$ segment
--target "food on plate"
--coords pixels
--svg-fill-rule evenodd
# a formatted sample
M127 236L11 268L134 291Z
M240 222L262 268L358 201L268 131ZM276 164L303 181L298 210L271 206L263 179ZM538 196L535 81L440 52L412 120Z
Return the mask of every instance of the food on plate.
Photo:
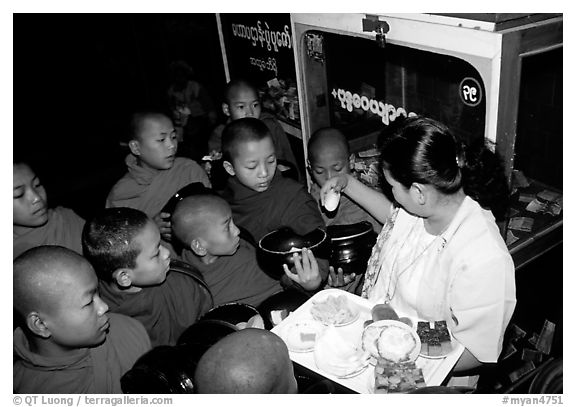
M443 321L436 321L432 322L424 321L418 322L417 328L417 332L422 344L420 353L425 356L432 357L444 357L452 351L452 344L450 334L447 327L446 321L442 320Z
M407 325L412 328L413 328L413 323L411 319L407 317L400 317L399 320L399 322L405 323Z
M366 321L365 320L363 324L364 328L365 328L374 322L373 320L367 320Z
M324 325L323 325L317 321L311 320L304 320L291 323L283 327L280 332L280 336L286 343L289 350L293 352L309 352L313 350L318 337L324 329Z
M370 353L371 355L376 356L378 355L377 345L377 341L382 331L382 327L378 326L367 326L363 332L362 337L362 341L363 349Z
M335 296L329 295L325 301L319 302L315 302L311 308L310 312L314 319L328 325L334 325L338 326L353 322L358 316L358 310L350 306L346 297L342 295Z
M377 345L378 354L385 359L394 362L399 362L408 360L409 356L416 346L416 340L410 331L396 326L388 326L383 329L378 338Z
M398 321L390 321L377 321L365 328L362 335L362 345L363 349L370 353L373 358L384 358L393 362L402 362L415 360L419 353L420 349L420 342L415 330L411 328L407 325Z
M341 336L334 326L328 326L316 341L314 352L314 356L315 362L318 368L327 373L340 377L348 377L359 373L365 369L368 365L369 354L364 351L360 347Z
M378 359L375 368L375 382L374 393L393 393L406 392L426 386L421 368L416 367L415 362L399 363L395 363L382 359Z
M398 320L399 318L397 314L393 308L388 304L376 304L371 311L373 321L386 320Z

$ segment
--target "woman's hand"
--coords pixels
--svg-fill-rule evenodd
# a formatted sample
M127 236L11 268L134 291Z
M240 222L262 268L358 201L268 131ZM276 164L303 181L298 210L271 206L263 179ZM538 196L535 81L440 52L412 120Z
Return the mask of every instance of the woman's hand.
M305 290L310 291L317 289L322 281L317 262L312 251L308 249L304 248L301 255L299 253L295 253L293 257L294 261L294 267L296 274L290 271L287 265L285 263L283 266L285 274L292 280L302 286Z
M159 228L162 239L168 242L171 242L171 224L170 219L171 215L168 213L162 212L153 217L153 219L156 224Z
M324 201L326 193L332 189L336 192L340 193L347 187L348 183L348 174L341 174L336 176L335 176L326 181L326 182L322 187L320 192L320 196L321 204L324 205Z

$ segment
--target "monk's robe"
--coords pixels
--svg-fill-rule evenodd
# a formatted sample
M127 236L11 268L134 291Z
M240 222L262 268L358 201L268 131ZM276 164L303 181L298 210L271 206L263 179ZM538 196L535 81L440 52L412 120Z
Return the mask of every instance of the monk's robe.
M278 292L282 291L282 287L279 281L273 279L260 269L256 260L255 248L241 239L239 247L233 256L221 256L214 262L210 264L205 264L189 250L184 250L182 255L183 259L198 269L202 274L213 296L215 306L230 302L239 302L257 306L265 299Z
M128 171L112 188L107 198L106 207L128 207L141 210L151 218L156 216L173 195L183 187L191 183L200 182L210 188L210 182L206 173L196 162L187 158L177 157L169 170L157 170L138 166L135 155L129 154L125 160Z
M55 357L45 357L32 352L29 347L29 343L21 328L17 328L14 332L14 350L17 357L13 367L13 393L47 393L106 394L121 394L120 377L130 369L139 357L150 350L150 342L144 327L137 321L126 316L110 313L109 317L110 327L105 341L100 345L95 347L76 350L65 356Z
M31 248L43 245L59 245L70 249L82 255L82 246L81 237L82 231L85 221L72 210L64 207L56 207L58 208L48 210L48 220L46 224L40 227L30 228L22 234L14 237L13 246L13 259L25 251Z
M163 345L175 346L178 339L184 330L197 321L200 317L212 307L212 301L209 291L193 277L182 272L171 269L167 275L166 280L160 285L144 287L138 292L119 292L109 283L100 281L99 286L101 299L107 303L111 312L127 315L136 319L142 323L148 333L153 347Z
M317 228L325 229L325 225L316 202L306 190L303 185L289 178L284 177L277 171L268 189L263 192L257 192L241 184L236 177L229 178L226 188L222 195L231 207L235 224L247 230L257 242L266 234L283 226L289 226L297 233L302 235L310 232Z

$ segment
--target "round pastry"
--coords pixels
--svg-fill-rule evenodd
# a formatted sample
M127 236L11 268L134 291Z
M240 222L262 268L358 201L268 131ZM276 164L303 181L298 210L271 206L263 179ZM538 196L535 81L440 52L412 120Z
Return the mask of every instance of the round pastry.
M399 362L404 360L408 360L410 354L416 346L416 342L412 334L408 331L397 326L387 326L382 330L377 342L377 347L379 355L385 359L394 362Z
M377 344L378 339L383 328L379 326L367 326L362 335L362 345L364 350L370 353L373 357L378 357L379 355Z

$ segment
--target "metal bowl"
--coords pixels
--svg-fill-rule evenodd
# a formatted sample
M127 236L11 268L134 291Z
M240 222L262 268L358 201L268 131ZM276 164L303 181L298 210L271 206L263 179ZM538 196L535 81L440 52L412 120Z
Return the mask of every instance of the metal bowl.
M370 256L377 237L372 225L368 221L363 221L358 223L347 225L331 225L327 227L327 233L330 238L331 246L330 265L336 269L341 267L345 274L354 272L356 275L365 273Z

